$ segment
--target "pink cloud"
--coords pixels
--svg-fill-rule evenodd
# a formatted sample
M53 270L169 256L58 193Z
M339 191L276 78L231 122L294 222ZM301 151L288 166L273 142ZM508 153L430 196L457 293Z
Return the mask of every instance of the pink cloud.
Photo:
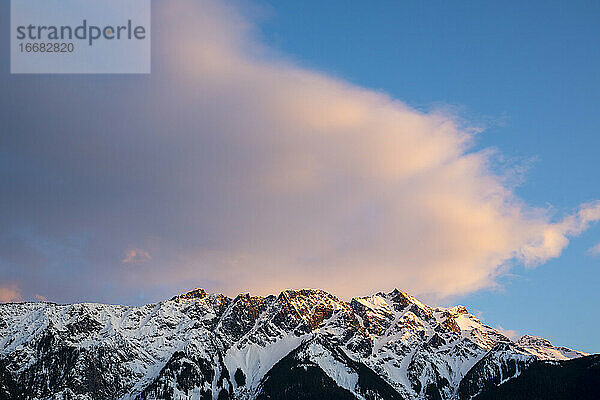
M222 188L222 200L212 216L197 220L200 225L209 222L214 231L223 233L224 240L211 248L201 247L174 250L167 270L148 271L148 282L206 280L227 291L275 292L285 287L322 287L347 296L398 286L414 293L444 297L496 286L496 278L505 273L516 260L532 267L559 256L570 240L600 218L600 202L585 204L563 219L558 219L548 210L531 207L516 196L502 175L493 172L489 165L496 155L490 150L470 152L476 129L463 126L455 116L439 111L425 114L387 96L274 57L264 60L254 56L265 50L252 36L253 27L231 8L210 1L202 3L179 2L160 9L165 18L181 22L166 28L161 39L172 44L177 36L177 54L186 54L185 62L172 55L166 46L164 56L171 73L185 80L189 91L182 86L178 94L200 112L204 98L214 99L207 107L202 124L218 127L219 137L225 137L250 156L251 163L235 160L221 166L229 179ZM191 218L198 213L188 208L184 213Z
M59 84L70 96L57 95L56 82L43 80L27 90L48 93L43 99L32 98L27 113L13 119L19 133L6 138L31 164L56 166L51 170L34 170L18 191L7 193L10 201L36 213L0 211L10 225L42 228L7 242L14 259L26 266L22 271L32 293L41 292L54 299L67 295L75 299L143 293L149 297L200 286L230 294L248 291L265 294L291 287L317 287L348 297L399 287L418 296L446 297L498 286L498 280L518 262L532 268L560 255L573 237L581 234L600 217L600 203L587 203L568 213L529 205L512 190L519 168L494 168L502 155L490 149L473 150L479 130L445 109L421 112L380 91L369 90L333 76L301 66L265 47L255 36L256 27L228 2L179 0L175 2L154 2L158 34L153 37L154 68L151 80L118 80L89 85L73 79ZM50 265L83 266L52 270L79 284L70 286L39 273ZM64 108L78 116L93 108L102 124L91 124L87 118L59 119ZM35 114L53 115L41 136ZM65 184L65 191L52 190L57 175ZM82 232L90 232L85 240L64 239ZM145 268L122 268L142 264ZM141 247L122 247L134 243Z
M498 325L495 329L505 336L512 340L516 340L521 336L519 332L515 330L508 329L504 329L502 326Z
M124 257L121 261L121 263L126 264L137 264L142 263L148 261L152 258L148 252L144 250L136 248L129 248L125 253Z
M6 285L0 286L0 302L4 303L21 301L23 300L20 289L17 285L13 284Z

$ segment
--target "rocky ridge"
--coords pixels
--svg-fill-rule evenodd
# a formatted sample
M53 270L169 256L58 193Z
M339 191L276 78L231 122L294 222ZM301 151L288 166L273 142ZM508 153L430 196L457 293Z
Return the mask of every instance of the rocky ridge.
M399 399L469 399L483 391L517 376L537 360L564 360L586 356L581 352L554 346L544 339L527 336L515 341L483 323L461 306L451 308L431 307L399 290L343 301L322 290L291 290L265 297L242 294L233 298L197 289L165 301L140 307L96 304L13 303L0 305L0 399L272 399L283 393L298 393L298 398ZM315 397L305 395L316 388L323 391Z

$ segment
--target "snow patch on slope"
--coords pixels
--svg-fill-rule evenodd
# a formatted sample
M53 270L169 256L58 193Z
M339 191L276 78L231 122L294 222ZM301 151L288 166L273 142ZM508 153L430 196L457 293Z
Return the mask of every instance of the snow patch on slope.
M250 389L256 388L266 373L279 361L292 351L298 347L306 340L310 338L312 334L298 336L290 334L267 346L261 346L253 343L240 348L236 345L232 346L226 353L224 357L224 363L231 375L239 368L243 371L246 377L246 386Z

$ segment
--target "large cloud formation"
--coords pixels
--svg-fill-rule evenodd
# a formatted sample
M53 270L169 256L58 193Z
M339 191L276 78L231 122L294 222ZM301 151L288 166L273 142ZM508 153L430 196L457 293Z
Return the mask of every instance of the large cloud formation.
M559 255L572 237L600 218L600 202L587 204L558 222L550 211L531 207L515 196L504 177L491 171L492 150L472 151L475 130L463 127L453 115L420 112L382 93L367 90L277 57L255 39L252 25L229 6L207 1L155 2L153 25L154 72L149 76L10 76L4 70L1 78L7 89L0 112L3 128L0 179L5 194L0 201L0 280L5 283L2 299L39 294L53 300L136 301L137 296L154 299L196 286L232 294L243 290L266 294L288 287L319 287L346 296L399 287L420 295L446 297L491 287L516 261L532 267Z

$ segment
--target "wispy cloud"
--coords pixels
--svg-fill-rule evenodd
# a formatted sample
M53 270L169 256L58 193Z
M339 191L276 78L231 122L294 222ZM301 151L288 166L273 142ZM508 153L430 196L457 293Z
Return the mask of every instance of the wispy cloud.
M569 237L577 236L586 230L591 224L600 220L600 201L591 203L583 204L578 211L559 222L547 224L542 231L542 235L534 242L523 247L520 257L528 266L534 266L542 263L552 258L558 257L562 251L569 243Z
M15 284L10 284L8 285L0 285L0 303L4 303L18 301L22 301L23 299L19 287Z
M600 243L597 244L589 249L588 252L588 254L595 256L600 256Z
M498 325L495 329L505 336L512 340L516 340L521 336L519 332L515 330L508 329L504 329L502 326Z
M42 302L46 302L47 300L48 299L44 296L39 294L35 294L34 298L39 301Z
M152 258L148 252L144 250L136 248L129 248L125 253L124 258L120 261L124 264L137 264L145 262L151 260Z
M77 78L10 81L4 98L27 100L28 107L9 114L15 107L0 107L0 118L9 123L6 145L16 156L1 176L12 184L5 200L12 206L0 207L1 216L13 226L28 226L54 245L39 249L26 240L9 244L23 282L34 293L41 291L49 296L126 296L134 289L158 296L197 286L232 294L239 291L272 292L293 286L322 287L344 296L400 287L416 294L443 297L492 287L518 261L532 267L559 255L570 240L599 218L600 203L589 203L562 218L552 210L532 207L514 194L510 181L515 171L499 172L491 166L499 155L491 150L472 151L476 132L447 110L422 113L393 98L299 66L276 55L254 38L254 26L233 8L215 1L156 2L153 40L155 60L151 77L81 79ZM82 284L54 286L43 276L53 264L55 273ZM124 245L152 241L150 252L132 247L123 255ZM72 238L86 233L74 257ZM144 261L144 271L121 266ZM22 98L27 92L46 93L44 98ZM44 114L44 135L35 116ZM59 117L68 108L71 118Z

